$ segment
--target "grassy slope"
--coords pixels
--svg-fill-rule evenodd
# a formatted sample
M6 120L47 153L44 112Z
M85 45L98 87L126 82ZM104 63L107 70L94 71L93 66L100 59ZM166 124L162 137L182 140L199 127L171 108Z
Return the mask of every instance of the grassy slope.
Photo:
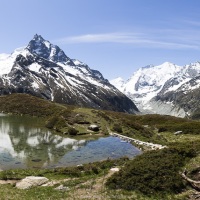
M78 134L84 134L89 133L87 127L88 129L89 124L95 124L99 125L100 129L99 133L107 135L109 129L113 129L114 124L118 124L123 129L124 135L128 132L134 132L135 138L148 139L153 136L153 132L146 129L141 125L129 120L128 124L124 126L122 119L118 117L121 113L117 113L117 117L115 112L110 112L102 110L97 110L85 108L80 108L73 106L57 104L58 103L51 102L32 96L25 94L13 94L6 96L0 96L0 111L7 113L20 114L42 117L46 119L46 126L59 132L66 134L69 132L72 127L78 131ZM134 116L126 114L123 116Z
M2 111L6 113L21 114L25 114L33 116L41 117L45 117L50 116L61 111L64 109L60 106L56 106L59 105L54 103L26 94L10 94L12 95L2 96L0 98L0 111Z
M199 129L200 131L200 122L167 116L153 115L137 116L123 113L90 109L58 104L25 94L14 94L0 97L0 110L6 113L23 114L45 118L47 121L47 125L56 130L62 133L67 133L70 127L74 127L81 134L88 133L87 128L89 124L97 124L101 127L99 133L107 134L107 130L109 129L134 138L146 141L164 144L172 148L180 145L184 148L190 141L191 147L193 143L199 144L200 138ZM102 194L112 197L123 195L127 198L144 199L159 199L160 197L156 197L157 194L152 194L153 196L149 196L136 191L124 191L126 190L115 191L104 188L104 193ZM61 197L65 198L69 195L73 195L72 190L70 192L62 193L54 191L52 187L48 188L41 188L37 190L39 194L44 196L43 200L52 192L52 199L61 199ZM20 200L21 195L31 197L36 191L34 188L27 192L19 191L9 186L2 186L0 189L0 194L5 195L5 191L11 194L16 193ZM182 171L182 168L187 167L190 171L198 167L200 158L199 153L197 151L195 157L190 159L186 158L187 162L183 162L183 163L178 170ZM16 178L16 176L24 173L28 175L23 171L7 172L2 172L0 175L1 178ZM84 183L90 180L96 180L97 176L104 176L100 173L91 177L87 174L83 177L78 177L78 180ZM166 199L184 199L184 195L188 193L186 189L186 193L182 193L174 196L174 194L167 194ZM51 176L56 172L49 172L48 175L40 171L39 175ZM182 131L182 134L178 135L173 134L177 131ZM61 178L65 177L67 173L60 173ZM153 154L151 155L152 162L154 162ZM32 174L38 173L27 170ZM138 172L141 177L145 174ZM143 158L141 162L145 162ZM12 199L11 197L6 199Z
M21 114L25 114L33 116L42 117L47 120L46 127L54 129L62 133L67 133L70 127L77 129L80 134L88 133L87 127L91 124L96 124L100 126L100 133L107 134L109 129L134 138L150 142L167 143L171 141L166 141L166 133L168 132L172 133L177 131L181 131L185 134L196 134L197 138L200 128L200 123L196 121L168 116L152 115L148 115L138 116L124 113L107 111L103 110L97 110L86 108L80 108L73 106L67 105L63 105L48 101L32 96L25 94L13 94L6 96L0 96L0 110L6 113ZM172 134L172 137L178 138L177 137Z

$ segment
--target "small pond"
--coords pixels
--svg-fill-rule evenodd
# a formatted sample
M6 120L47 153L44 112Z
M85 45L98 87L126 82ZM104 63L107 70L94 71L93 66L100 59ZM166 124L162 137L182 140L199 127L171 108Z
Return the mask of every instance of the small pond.
M45 128L41 119L32 117L8 115L0 114L0 169L33 168L52 168L60 166L72 166L80 164L103 160L108 158L112 159L126 156L130 158L140 154L140 150L129 143L123 141L118 138L110 136L97 138L89 137L81 137L83 138L76 137L70 138L57 135Z

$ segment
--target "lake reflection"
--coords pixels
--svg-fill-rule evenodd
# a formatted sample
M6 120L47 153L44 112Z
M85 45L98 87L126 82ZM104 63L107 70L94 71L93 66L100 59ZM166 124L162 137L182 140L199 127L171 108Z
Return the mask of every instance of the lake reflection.
M44 128L41 119L31 117L7 115L1 114L0 117L0 169L27 168L42 168L46 167L48 168L60 166L69 166L101 160L109 158L118 158L124 156L133 157L141 152L129 143L123 142L119 139L114 137L100 138L96 140L89 138L91 139L85 140L76 138L67 138L51 133L48 129Z

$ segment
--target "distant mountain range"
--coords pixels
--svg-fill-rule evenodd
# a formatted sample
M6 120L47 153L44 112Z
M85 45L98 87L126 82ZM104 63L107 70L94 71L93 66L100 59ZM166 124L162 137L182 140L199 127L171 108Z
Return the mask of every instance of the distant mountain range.
M117 87L120 91L127 95L137 106L139 110L145 113L153 113L170 115L182 117L188 117L199 118L200 114L200 63L196 62L185 66L179 66L165 61L162 65L156 66L151 65L141 68L135 72L133 74L126 82L120 77L110 81L110 83Z
M26 47L17 49L11 55L4 54L0 54L0 95L4 95L12 93L26 93L60 103L66 103L86 107L90 107L98 109L104 109L133 113L137 112L138 110L134 103L115 87L109 83L109 81L105 79L99 71L91 69L88 65L78 60L67 57L63 50L57 46L52 44L41 36L36 34Z

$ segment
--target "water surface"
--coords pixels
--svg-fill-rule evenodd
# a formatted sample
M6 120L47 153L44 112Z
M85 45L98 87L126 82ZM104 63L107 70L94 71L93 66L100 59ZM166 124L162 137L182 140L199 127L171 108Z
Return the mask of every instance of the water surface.
M86 137L82 138L78 137L69 138L54 134L49 130L45 128L41 119L32 117L8 115L0 114L0 169L32 168L51 168L61 166L72 166L80 164L103 160L109 158L119 158L125 156L131 158L141 153L138 149L129 143L123 141L118 138L109 136L110 137L103 137L96 139L92 137L86 139Z

